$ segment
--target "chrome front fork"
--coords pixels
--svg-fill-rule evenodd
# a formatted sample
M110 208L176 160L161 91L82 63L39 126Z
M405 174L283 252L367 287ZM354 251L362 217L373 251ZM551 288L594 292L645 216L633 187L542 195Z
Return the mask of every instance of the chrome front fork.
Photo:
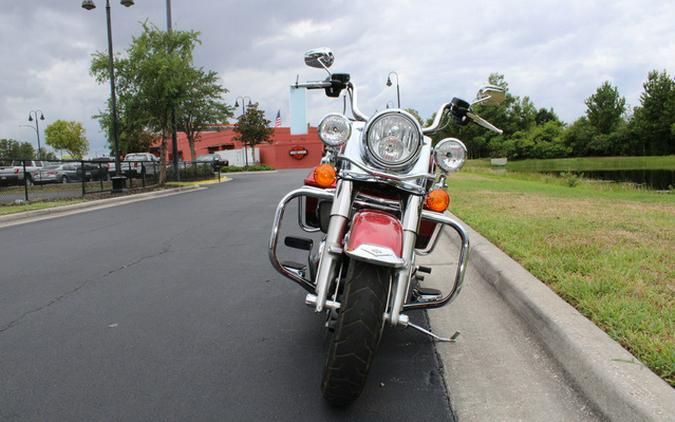
M314 306L316 312L322 312L327 306L328 289L336 274L337 266L340 262L343 251L343 241L350 214L352 199L352 182L347 180L341 180L338 184L336 189L337 193L332 207L329 228L319 264L316 281L316 295L307 295L312 297L307 302ZM391 311L386 315L392 325L407 325L407 318L400 318L406 300L415 259L415 245L423 200L421 196L410 195L407 201L402 220L403 235L402 256L406 264L401 268L395 271L393 278L393 300L391 300ZM335 306L331 303L331 307Z
M322 312L326 306L326 302L331 281L335 278L337 266L340 262L343 251L343 247L342 242L344 238L349 220L352 202L353 185L351 181L342 179L337 182L336 191L331 210L329 225L324 247L321 255L317 271L316 284L316 298L314 304L315 312Z
M403 242L402 247L402 257L405 261L405 265L394 273L394 282L393 287L394 297L391 303L391 310L389 314L389 320L392 326L397 326L401 321L400 315L407 297L412 270L414 266L415 252L415 247L417 232L419 226L423 197L419 196L411 195L408 198L405 209L402 216Z

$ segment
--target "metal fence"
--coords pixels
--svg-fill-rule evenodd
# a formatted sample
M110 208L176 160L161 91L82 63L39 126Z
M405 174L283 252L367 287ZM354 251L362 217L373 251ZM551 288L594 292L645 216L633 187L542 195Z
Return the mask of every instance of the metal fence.
M79 198L84 197L105 196L112 193L112 178L115 174L115 163L107 160L11 160L1 159L0 164L0 205L5 205L30 201L40 201ZM152 188L158 185L161 170L159 161L120 161L120 175L126 177L126 192ZM165 170L167 181L195 181L217 178L221 180L220 166L215 163L207 162L186 161L179 163L178 172L174 172L172 165L168 163Z

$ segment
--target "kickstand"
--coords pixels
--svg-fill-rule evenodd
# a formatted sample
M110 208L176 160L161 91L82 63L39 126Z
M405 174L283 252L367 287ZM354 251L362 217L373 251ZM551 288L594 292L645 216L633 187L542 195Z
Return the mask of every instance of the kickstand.
M410 322L408 322L407 326L411 327L427 335L440 342L449 342L454 343L461 333L458 331L453 334L450 338L441 337L437 335L430 331Z

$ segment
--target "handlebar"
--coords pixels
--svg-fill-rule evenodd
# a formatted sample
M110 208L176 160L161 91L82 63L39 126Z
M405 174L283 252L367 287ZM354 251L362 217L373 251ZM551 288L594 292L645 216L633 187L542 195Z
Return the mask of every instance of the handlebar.
M444 103L439 109L436 113L433 121L431 125L426 127L422 128L422 132L426 135L431 134L438 130L444 114L447 108L451 107L451 103Z
M328 88L332 86L332 83L329 81L307 81L309 82L302 83L298 83L292 84L292 87L296 88L319 89L323 89Z
M436 113L433 122L429 126L422 128L423 135L429 135L439 130L444 115L447 109L454 118L460 125L467 124L470 120L483 127L501 134L502 131L473 112L469 103L458 98L453 98L452 101L443 104ZM350 99L351 110L355 120L366 122L368 121L368 117L365 113L361 112L358 106L358 95L356 86L349 79L349 75L345 75L348 77L343 81L334 79L321 81L310 81L303 83L296 83L290 86L296 88L319 89L325 89L328 95L337 97L341 89L346 89ZM332 89L331 93L328 92Z
M358 94L356 86L350 82L344 82L332 80L326 80L322 81L310 81L303 83L296 82L290 86L295 88L318 89L327 89L335 87L336 84L341 84L339 88L345 87L349 95L352 113L355 119L361 121L365 122L368 120L368 116L359 109L358 104Z

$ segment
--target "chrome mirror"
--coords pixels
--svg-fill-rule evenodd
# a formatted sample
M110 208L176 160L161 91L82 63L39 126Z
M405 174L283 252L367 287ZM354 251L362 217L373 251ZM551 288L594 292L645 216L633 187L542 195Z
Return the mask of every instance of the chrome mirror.
M311 67L318 68L322 68L328 71L328 68L332 65L334 61L334 57L333 52L328 48L324 47L310 50L305 53L304 58L305 64Z
M501 104L505 100L506 96L506 92L503 88L493 85L486 85L479 90L474 101L471 105L480 104L494 106Z

